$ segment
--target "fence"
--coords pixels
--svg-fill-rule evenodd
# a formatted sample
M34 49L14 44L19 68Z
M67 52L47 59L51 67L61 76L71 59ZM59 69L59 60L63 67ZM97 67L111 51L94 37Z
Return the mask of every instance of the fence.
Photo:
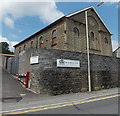
M29 86L29 80L30 72L25 73L27 74L18 74L16 75L16 79L17 79L24 85L25 85L26 88L30 87Z

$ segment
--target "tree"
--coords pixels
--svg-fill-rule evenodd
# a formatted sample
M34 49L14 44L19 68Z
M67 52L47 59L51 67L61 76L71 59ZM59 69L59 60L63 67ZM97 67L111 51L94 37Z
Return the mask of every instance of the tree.
M7 54L15 54L9 50L9 44L6 42L0 42L0 53Z

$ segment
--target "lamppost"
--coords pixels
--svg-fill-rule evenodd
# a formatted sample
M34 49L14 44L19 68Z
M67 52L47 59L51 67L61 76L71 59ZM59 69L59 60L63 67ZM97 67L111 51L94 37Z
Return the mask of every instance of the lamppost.
M85 15L86 25L86 32L87 46L87 53L88 67L88 82L89 92L91 92L91 82L90 69L90 62L89 49L89 39L88 34L89 36L88 32L89 34L88 27L88 11L92 9L93 7L91 7L91 9L85 11ZM95 7L97 7L103 4L105 2L102 2L98 3Z

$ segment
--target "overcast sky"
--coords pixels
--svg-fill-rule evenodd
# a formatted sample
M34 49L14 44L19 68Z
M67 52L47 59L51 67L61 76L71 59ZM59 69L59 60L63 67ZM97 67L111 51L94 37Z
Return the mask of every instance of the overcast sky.
M28 37L34 33L38 31L56 20L65 15L78 11L91 5L95 6L95 5L99 3L99 1L93 2L91 0L84 2L81 0L76 0L76 2L70 2L70 0L66 0L69 2L60 2L53 0L47 0L43 2L40 2L41 0L31 0L26 0L26 2L22 2L22 0L0 0L4 2L0 3L0 8L2 9L2 13L0 9L0 23L2 28L0 28L0 38L0 42L3 41L5 41L9 43L10 45L10 50L14 51L13 46L14 45ZM118 44L118 9L119 9L117 1L116 2L112 0L104 0L110 2L105 2L104 4L99 7L96 7L96 9L98 13L101 17L113 35L112 38L113 51L114 50L117 48Z

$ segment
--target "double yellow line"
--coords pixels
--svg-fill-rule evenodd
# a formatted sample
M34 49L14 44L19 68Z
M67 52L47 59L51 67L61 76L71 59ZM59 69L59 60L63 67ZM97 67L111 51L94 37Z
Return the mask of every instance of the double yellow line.
M68 106L72 106L74 103L74 105L87 103L97 101L108 99L118 97L120 96L118 93L118 95L114 95L100 98L93 99L79 102L72 103L60 105L52 106L42 108L38 108L29 110L20 111L12 112L4 114L2 115L5 116L3 115L17 114L21 114L33 112L41 111L51 109L59 108Z

